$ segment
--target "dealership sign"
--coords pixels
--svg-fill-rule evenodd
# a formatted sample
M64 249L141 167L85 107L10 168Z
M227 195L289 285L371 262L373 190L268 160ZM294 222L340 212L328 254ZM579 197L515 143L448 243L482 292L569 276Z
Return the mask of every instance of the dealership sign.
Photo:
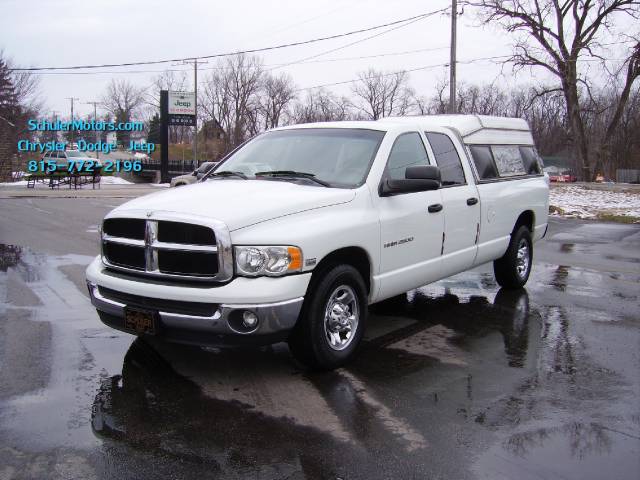
M196 104L195 97L195 93L191 92L186 92L168 91L168 119L169 125L190 126L195 126Z
M175 114L184 115L196 115L196 110L195 93L191 92L179 92L169 91L168 106L169 110L168 111L169 115Z

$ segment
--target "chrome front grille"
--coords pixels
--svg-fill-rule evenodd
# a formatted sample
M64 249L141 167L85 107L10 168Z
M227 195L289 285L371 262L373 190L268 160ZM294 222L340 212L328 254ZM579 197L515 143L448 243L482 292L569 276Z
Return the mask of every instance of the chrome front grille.
M105 265L113 269L151 276L190 280L213 281L228 281L232 276L233 270L230 237L227 227L222 222L201 219L185 221L186 217L166 214L148 215L149 218L111 217L104 220L102 230L102 258Z

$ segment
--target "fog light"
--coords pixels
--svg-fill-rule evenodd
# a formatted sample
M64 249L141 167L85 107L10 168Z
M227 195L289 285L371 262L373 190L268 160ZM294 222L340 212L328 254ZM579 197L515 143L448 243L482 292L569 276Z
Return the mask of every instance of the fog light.
M258 322L258 318L256 314L250 311L244 311L243 314L243 326L250 329L255 328Z

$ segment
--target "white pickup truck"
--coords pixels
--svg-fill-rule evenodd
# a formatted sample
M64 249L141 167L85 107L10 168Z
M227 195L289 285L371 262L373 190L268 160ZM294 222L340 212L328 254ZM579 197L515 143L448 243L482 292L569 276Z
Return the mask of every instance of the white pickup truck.
M520 119L465 115L387 118L379 121L306 124L276 129L259 135L231 154L198 184L134 199L108 213L101 228L101 253L85 272L91 299L102 321L113 328L172 341L200 345L266 344L287 340L294 356L312 368L327 369L342 365L354 355L363 337L369 305L492 261L497 282L505 288L521 288L531 272L533 244L547 233L548 184L527 123Z

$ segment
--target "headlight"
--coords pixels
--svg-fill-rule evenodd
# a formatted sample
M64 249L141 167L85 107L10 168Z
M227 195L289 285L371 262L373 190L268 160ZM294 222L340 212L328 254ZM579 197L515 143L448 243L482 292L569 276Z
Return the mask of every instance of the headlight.
M277 276L300 271L302 267L302 252L299 248L291 246L239 246L235 248L235 258L236 272L240 275L253 277L262 275L273 276Z

